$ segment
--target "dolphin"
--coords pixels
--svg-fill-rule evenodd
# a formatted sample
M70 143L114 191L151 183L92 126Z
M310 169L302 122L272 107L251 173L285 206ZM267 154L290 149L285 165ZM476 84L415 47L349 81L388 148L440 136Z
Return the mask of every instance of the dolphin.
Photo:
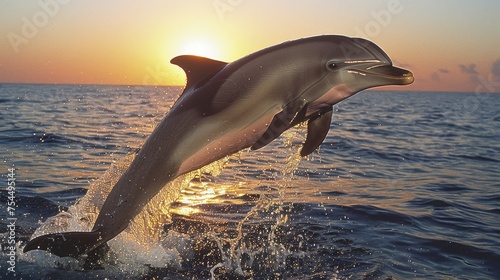
M178 65L185 71L187 78L185 89L173 106L145 142L128 168L109 193L96 220L91 232L65 232L39 236L28 242L23 251L27 252L36 249L45 250L60 257L90 255L124 230L130 222L155 195L169 182L182 175L246 148L254 150L264 147L288 129L307 120L307 136L300 152L301 157L309 155L323 142L329 130L332 116L332 106L362 90L378 86L411 84L414 80L413 74L409 71L393 66L391 60L383 50L372 42L364 39L333 35L324 35L285 42L256 52L230 63L192 55L184 55L173 58L170 63Z

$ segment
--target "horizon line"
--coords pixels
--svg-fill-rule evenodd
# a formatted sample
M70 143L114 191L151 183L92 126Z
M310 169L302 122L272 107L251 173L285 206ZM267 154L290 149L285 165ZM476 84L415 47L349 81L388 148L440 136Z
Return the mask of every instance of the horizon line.
M76 83L50 83L28 82L0 82L0 86L5 85L42 85L65 86L111 86L134 87L169 87L184 88L186 85L175 85L157 84L159 85L150 84L146 85L142 84L111 84L113 83L105 84L83 83L80 84ZM500 94L500 92L495 92L483 91L479 92L469 91L457 91L435 90L418 90L402 88L401 90L388 89L378 88L369 88L361 91L375 91L388 92L393 91L413 93L418 92L424 92L447 93L461 93L484 94Z

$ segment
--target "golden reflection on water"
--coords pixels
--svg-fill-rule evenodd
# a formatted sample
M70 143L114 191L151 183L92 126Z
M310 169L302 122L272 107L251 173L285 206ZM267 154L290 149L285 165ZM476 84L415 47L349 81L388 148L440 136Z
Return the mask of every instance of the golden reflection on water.
M215 204L221 204L230 201L231 204L239 204L242 202L235 198L242 197L244 193L236 191L245 183L241 182L237 183L238 188L235 189L234 184L218 184L211 182L207 182L194 179L189 184L189 186L182 190L178 199L176 200L177 204L170 209L170 212L179 215L188 216L202 212L199 208L200 205Z
M349 178L329 178L329 181L294 177L293 179L284 181L280 180L275 181L271 180L240 182L204 182L193 180L187 188L183 190L175 205L170 208L171 213L186 216L197 214L203 214L202 206L227 204L236 205L245 203L258 204L258 200L271 198L271 204L310 204L322 207L327 205L334 206L343 206L368 205L382 209L403 213L408 211L407 203L419 197L419 189L415 186L408 182L378 178L372 178L368 179L359 177ZM419 213L412 212L406 214L426 214L433 209L421 209ZM254 195L258 199L245 200L244 195ZM432 179L418 184L433 183Z

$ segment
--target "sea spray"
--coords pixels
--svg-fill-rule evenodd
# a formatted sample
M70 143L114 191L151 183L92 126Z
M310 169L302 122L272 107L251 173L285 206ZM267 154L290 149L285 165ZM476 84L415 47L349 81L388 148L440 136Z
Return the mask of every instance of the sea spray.
M192 179L205 173L216 177L223 169L228 158L224 158L211 164L177 178L165 186L143 209L141 213L134 218L127 229L108 242L111 250L110 257L106 260L115 264L120 263L122 270L131 271L138 269L145 264L162 267L169 266L180 267L180 259L178 251L163 248L160 242L163 226L171 221L169 211L170 204L177 199L182 189L188 185ZM77 231L91 231L100 210L107 196L113 187L134 159L135 154L129 154L114 162L110 167L101 177L90 185L86 195L79 199L65 211L61 212L55 216L49 218L38 227L31 238L51 233ZM75 270L80 269L79 262L71 258L59 258L46 252L34 251L27 254L21 254L20 258L48 266Z
M236 276L251 277L254 271L266 272L262 275L272 275L279 276L280 272L285 270L287 258L293 254L280 240L278 235L282 235L288 220L287 210L284 204L286 189L293 185L294 172L298 167L302 158L299 154L297 143L301 143L303 139L303 126L299 126L299 129L291 129L286 131L281 138L282 144L287 149L276 155L275 160L272 164L272 170L276 170L272 177L272 181L265 182L271 184L273 189L277 190L277 196L271 195L261 195L253 207L237 225L237 235L233 238L224 238L212 233L204 236L216 243L221 257L221 261L212 266L210 270L211 279ZM267 221L264 226L260 225L263 221ZM258 237L254 238L254 231ZM251 239L248 235L252 235Z
M132 161L136 154L128 154L117 161L111 164L110 168L98 179L91 184L85 196L77 200L74 205L70 206L67 211L61 212L55 216L47 218L45 222L39 222L40 226L36 229L31 238L32 239L39 236L52 233L72 231L90 231L92 228L102 206L107 196L113 187Z

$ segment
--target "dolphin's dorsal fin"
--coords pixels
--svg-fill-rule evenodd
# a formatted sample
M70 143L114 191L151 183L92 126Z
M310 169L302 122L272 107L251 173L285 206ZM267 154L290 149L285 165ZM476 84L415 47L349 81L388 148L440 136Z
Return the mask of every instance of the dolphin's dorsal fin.
M321 113L318 117L312 118L308 121L307 133L307 137L300 152L300 156L306 156L310 154L319 147L319 146L324 140L329 131L331 122L332 114L332 107L328 111Z
M303 117L304 117L307 105L306 100L302 99L297 99L290 102L285 106L284 106L283 110L274 116L266 131L262 135L251 147L252 150L260 149L261 148L268 144L282 134L286 130L298 123L304 120Z
M183 55L173 58L170 62L173 64L180 66L185 72L187 77L187 81L185 89L188 89L197 86L203 82L207 80L218 72L228 64L228 63L220 61L198 56L190 55Z

